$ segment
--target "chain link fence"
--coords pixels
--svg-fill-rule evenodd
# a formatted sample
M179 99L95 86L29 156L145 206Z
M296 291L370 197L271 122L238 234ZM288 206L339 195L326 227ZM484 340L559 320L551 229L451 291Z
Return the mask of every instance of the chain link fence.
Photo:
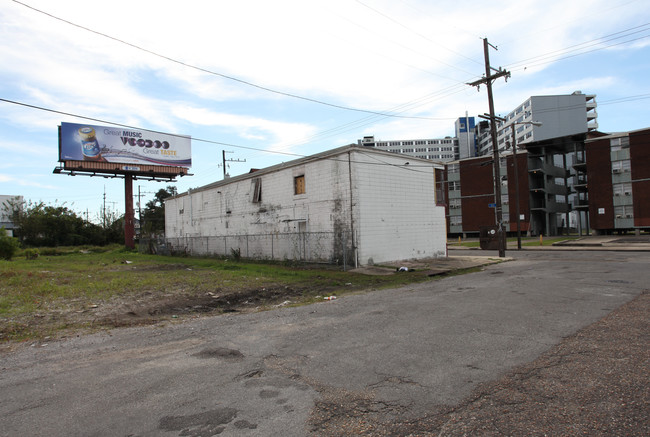
M351 264L353 257L349 236L345 233L323 232L298 232L296 233L259 234L230 235L226 236L204 236L169 238L140 238L139 243L139 252L144 253L167 255L213 256L243 258L253 260L267 260L324 263L341 265L345 267Z

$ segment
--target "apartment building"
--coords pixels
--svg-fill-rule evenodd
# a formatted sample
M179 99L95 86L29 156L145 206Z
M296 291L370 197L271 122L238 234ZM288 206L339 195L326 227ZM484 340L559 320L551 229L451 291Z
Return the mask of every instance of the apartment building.
M374 136L366 136L356 142L361 146L386 151L393 153L402 154L418 158L444 162L451 161L458 158L459 150L459 142L458 138L447 137L436 139L424 139L392 140L388 141L380 140L376 140Z
M581 199L580 207L588 213L591 228L598 233L605 234L613 232L650 228L650 128L596 137L585 141L584 150L584 162L578 162L576 178L585 182L587 186Z
M474 157L446 164L445 169L448 227L448 233L452 235L478 235L482 226L494 226L496 222L496 203L494 195L494 177L493 160L489 157ZM531 226L531 218L528 193L529 189L527 170L527 153L517 153L516 160L513 154L508 154L500 157L502 220L506 232L516 232L516 199L519 192L519 209L521 217L521 231L528 232ZM518 165L516 175L514 167L515 161Z
M504 117L505 121L499 121L497 127L497 138L499 150L503 150L511 142L512 134L511 124L515 124L516 143L523 144L597 131L596 95L583 94L580 90L568 95L531 96ZM371 135L357 141L360 146L377 148L395 153L399 153L420 158L446 162L478 156L487 156L492 154L492 143L489 121L476 122L476 118L467 115L457 118L454 125L454 137L432 139L380 140Z
M525 150L517 151L517 178L514 171L515 159L510 149L499 158L501 179L503 225L507 233L516 233L516 217L520 215L520 230L531 235L561 235L569 231L587 234L590 230L602 234L617 232L650 230L650 128L628 132L611 134L593 132L548 139L526 143ZM448 233L452 235L479 235L481 226L496 226L493 161L488 155L446 163L444 176L447 205ZM518 191L519 209L516 208Z
M595 131L598 127L595 95L583 94L580 90L568 95L531 96L504 117L505 121L497 122L497 134L498 148L503 149L511 139L512 135L511 124L516 123L517 144L523 144ZM489 122L483 121L477 125L477 156L483 156L492 154L492 142ZM532 121L541 125L531 125Z

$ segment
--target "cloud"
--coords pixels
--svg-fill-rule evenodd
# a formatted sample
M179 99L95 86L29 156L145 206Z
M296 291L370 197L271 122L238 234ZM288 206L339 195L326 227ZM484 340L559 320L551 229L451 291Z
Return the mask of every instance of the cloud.
M0 173L0 183L10 183L15 184L19 186L26 187L32 187L45 189L52 190L56 190L60 188L56 186L48 184L44 184L36 181L32 179L31 180L32 176L18 177Z
M265 143L263 147L268 150L275 150L284 144L294 142L301 138L309 136L316 132L316 127L307 124L276 121L250 116L216 112L203 108L187 106L177 106L171 110L177 118L190 121L194 124L213 127L217 127L227 130L235 131L238 136L249 139L255 139L257 144L261 141Z

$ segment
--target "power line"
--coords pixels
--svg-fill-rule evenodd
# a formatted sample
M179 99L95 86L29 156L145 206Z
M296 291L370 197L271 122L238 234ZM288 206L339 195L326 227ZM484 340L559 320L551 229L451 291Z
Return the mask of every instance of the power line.
M0 98L0 101L29 108L68 116L131 129L138 130L143 130L155 133L159 133L177 137L187 138L187 135L183 135L160 131L116 122L93 117L90 117L25 103L3 98ZM191 139L195 141L224 146L248 150L265 153L297 157L306 157L307 155L293 153L274 150L270 150L236 144L221 142L213 140L192 137ZM627 96L600 102L597 105L609 105L641 100L650 99L650 94L638 94L640 95ZM583 106L581 105L569 105L546 110L536 111L536 113L540 113L552 111L559 111L575 109Z
M283 145L282 151L310 141L327 138L365 126L379 121L385 117L373 115L338 126L318 133L295 142ZM406 103L393 108L392 111L408 110L420 106L427 104L433 101L442 99L461 92L465 89L465 84L461 85L455 85L450 87ZM455 118L449 117L443 118L436 118L433 120L455 120Z
M650 23L645 23L645 24L629 28L591 40L576 44L560 49L540 55L529 58L510 64L511 67L517 67L521 64L524 64L533 61L544 59L551 57L560 56L564 54L579 50L581 46L586 46L585 48L615 39L625 37L625 35L612 38L613 36L635 30L632 34L644 31L649 29L635 31L638 29L643 27L647 27Z
M464 58L479 65L482 65L482 63L466 56L461 53L457 52L442 45L422 34L414 30L410 27L398 21L392 17L366 4L359 0L356 0L356 2L379 15L411 32L420 37L448 51ZM472 74L460 68L442 61L438 60L437 61L451 68L461 71L465 73Z
M650 37L650 35L646 35L588 50L585 49L623 38L626 38L639 33L648 32L650 28L638 30L637 29L650 25L650 22L642 25L628 29L588 41L534 57L530 58L510 64L510 68L521 71L529 67L533 67L555 62L566 59L598 51ZM532 64L525 65L532 60ZM624 35L618 35L622 33L627 33ZM634 32L629 31L634 30Z
M74 114L28 104L0 98L1 101L27 107L34 109L55 113L69 116L113 125L135 130L144 130L149 132L162 133L163 132L125 124ZM211 144L215 144L267 153L291 156L298 158L305 158L311 156L300 154L268 150L251 147L220 142L212 140L197 138L191 138L192 140ZM178 137L187 138L187 135L182 135L170 133L165 133L166 135ZM408 155L404 155L416 159L417 157Z
M310 102L343 110L373 114L387 117L404 118L427 119L426 117L408 116L391 114L340 105L273 89L241 79L184 62L168 56L109 35L89 28L59 17L16 0L11 0L14 2L25 7L54 19L89 32L128 46L182 66L205 73L217 76L268 92Z

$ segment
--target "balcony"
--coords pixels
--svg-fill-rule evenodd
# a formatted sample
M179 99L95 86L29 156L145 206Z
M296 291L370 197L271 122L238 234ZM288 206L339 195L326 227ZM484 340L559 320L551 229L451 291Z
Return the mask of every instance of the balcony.
M577 199L573 204L573 209L581 211L584 210L588 210L589 206L589 202L588 199Z
M528 166L529 167L528 172L533 174L538 172L558 178L564 178L569 176L569 172L563 168L550 164L548 164L537 158L529 159Z

